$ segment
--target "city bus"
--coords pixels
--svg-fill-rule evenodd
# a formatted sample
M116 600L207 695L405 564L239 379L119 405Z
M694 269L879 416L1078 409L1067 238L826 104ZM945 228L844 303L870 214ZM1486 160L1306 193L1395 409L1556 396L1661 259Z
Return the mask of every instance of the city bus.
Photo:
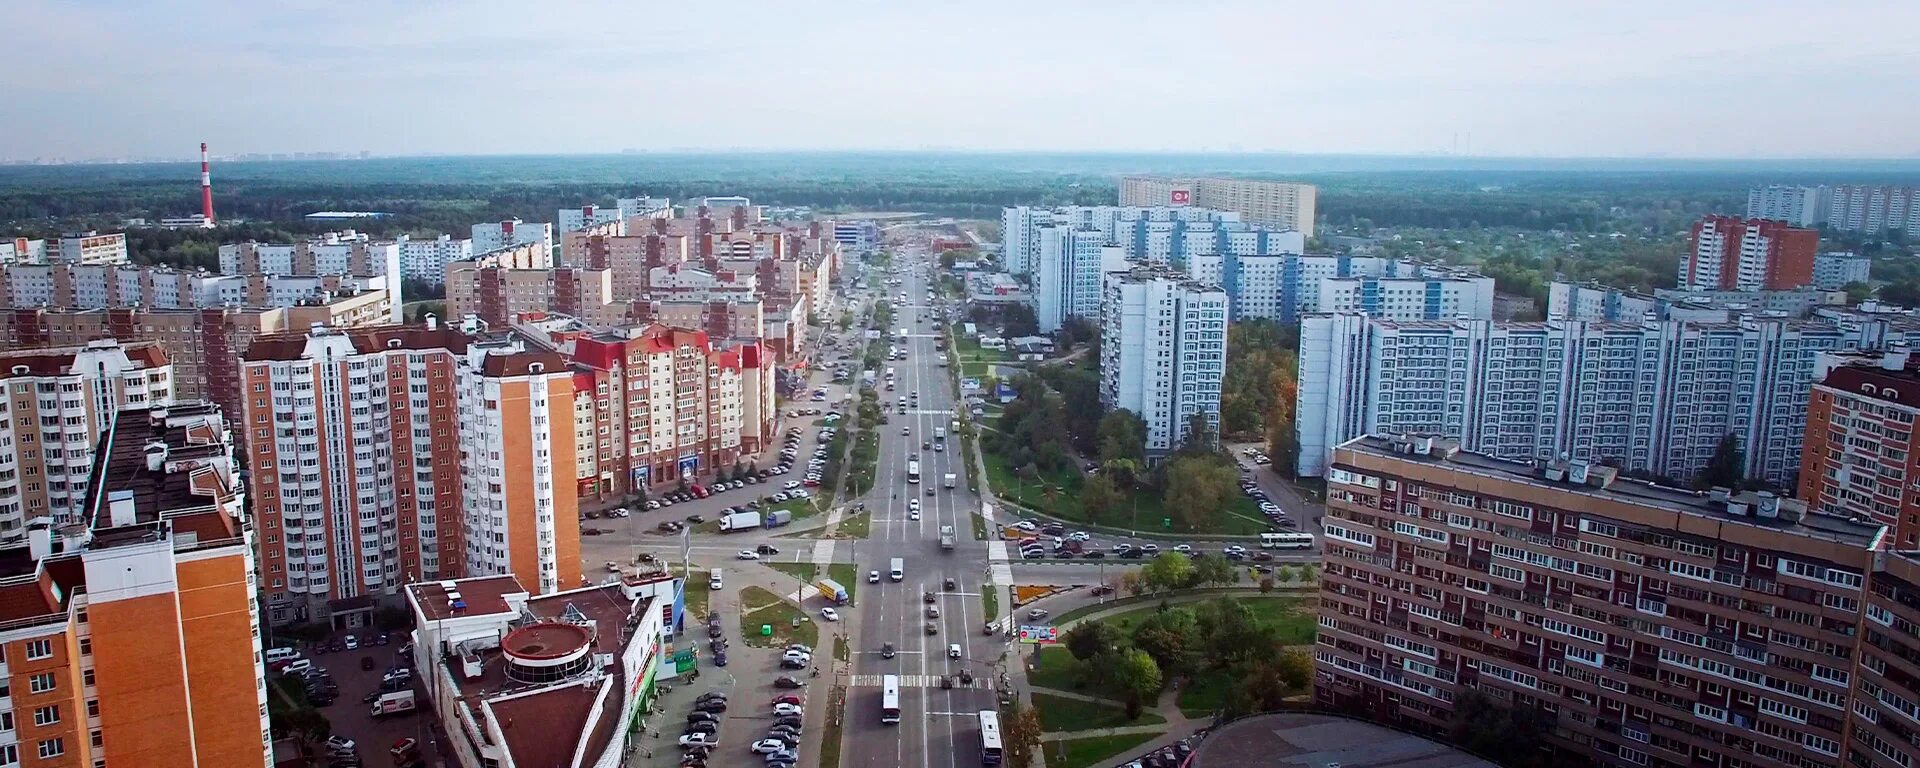
M1264 549L1286 549L1290 550L1311 549L1313 545L1313 535L1306 533L1298 533L1282 532L1280 533L1262 533L1260 546Z
M997 766L1002 764L1003 752L997 711L991 710L981 710L978 715L982 744L982 761L984 766Z
M901 720L900 693L900 676L892 674L883 675L883 686L881 723L886 724L898 724Z
M920 463L916 460L909 460L907 467L907 482L912 483L920 483Z

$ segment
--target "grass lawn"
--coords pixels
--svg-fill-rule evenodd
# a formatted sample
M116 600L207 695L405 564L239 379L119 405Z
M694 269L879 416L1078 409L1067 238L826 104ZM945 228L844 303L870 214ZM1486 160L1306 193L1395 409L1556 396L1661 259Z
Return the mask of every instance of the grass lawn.
M1121 735L1092 737L1045 742L1042 749L1048 768L1081 768L1099 763L1158 737L1158 733L1135 733Z
M1040 648L1038 658L1028 676L1028 680L1033 686L1063 690L1076 690L1078 686L1080 661L1074 658L1066 648L1057 646Z
M985 615L989 621L998 619L998 591L1000 587L992 584L985 584L981 591Z
M1228 670L1212 670L1191 679L1179 695L1177 703L1183 714L1189 717L1201 717L1208 716L1222 708L1236 681Z
M1032 704L1039 712L1044 732L1081 731L1120 727L1165 724L1165 718L1151 712L1143 712L1138 720L1128 721L1123 706L1099 704L1087 701L1042 693L1033 693Z
M846 591L850 602L856 600L859 581L857 567L852 564L835 563L828 566L828 577L842 585Z
M837 538L869 538L871 531L871 515L868 511L844 516L837 529L838 534Z
M1162 497L1150 490L1136 489L1132 492L1132 502L1098 516L1090 516L1077 502L1084 476L1070 468L1042 474L1038 482L1025 482L1018 478L1005 456L992 450L983 450L987 477L995 492L1031 508L1068 520L1135 531L1160 531L1236 535L1254 535L1268 530L1266 523L1259 515L1256 501L1239 495L1195 529L1187 530L1176 521L1170 529L1164 524L1171 516L1165 511ZM1056 490L1050 495L1047 490L1048 486Z
M816 624L797 607L771 592L756 586L750 586L741 590L739 596L743 613L741 619L741 632L744 643L757 647L780 647L794 643L802 643L811 646L817 645L819 634ZM773 635L768 637L761 634L761 625L772 625ZM798 628L792 625L795 618L801 619Z
M1317 632L1317 619L1311 608L1304 606L1299 598L1284 596L1257 595L1237 596L1231 598L1247 607L1254 620L1263 623L1278 624L1282 641L1288 645L1302 645L1314 643ZM1151 616L1161 608L1156 598L1146 598L1152 601L1142 606L1099 620L1128 632L1137 623ZM1056 619L1055 624L1061 624L1087 614L1084 609L1077 609ZM1200 606L1198 602L1175 604L1175 607L1194 608Z

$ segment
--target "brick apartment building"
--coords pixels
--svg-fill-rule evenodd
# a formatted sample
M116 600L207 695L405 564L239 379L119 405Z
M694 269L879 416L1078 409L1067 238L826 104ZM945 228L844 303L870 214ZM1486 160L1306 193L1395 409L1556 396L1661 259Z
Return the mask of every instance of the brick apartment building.
M91 768L100 765L214 767L271 765L270 738L254 589L251 532L242 520L242 496L221 410L205 403L176 403L165 408L120 410L94 446L86 504L79 522L50 527L43 517L29 530L29 542L0 548L0 692L0 721L9 725L0 741L0 765Z
M1916 754L1916 606L1914 555L1889 552L1885 529L1878 523L1810 513L1802 502L1762 493L1694 492L1618 478L1611 468L1576 462L1518 462L1458 451L1450 440L1368 436L1338 446L1330 468L1316 674L1316 702L1414 729L1445 733L1456 697L1470 688L1537 718L1564 764L1808 768L1909 765Z
M485 338L431 321L420 326L388 326L269 335L255 339L243 361L244 415L241 426L251 464L263 589L274 622L329 617L349 626L364 621L382 601L394 601L407 582L509 572L544 593L579 581L577 518L570 470L574 465L572 376L562 356L508 334Z
M25 542L30 521L50 516L55 526L79 522L90 496L89 476L95 463L95 445L122 410L164 406L173 401L174 370L164 350L155 341L122 345L108 338L79 346L0 351L0 419L7 419L0 443L0 548Z

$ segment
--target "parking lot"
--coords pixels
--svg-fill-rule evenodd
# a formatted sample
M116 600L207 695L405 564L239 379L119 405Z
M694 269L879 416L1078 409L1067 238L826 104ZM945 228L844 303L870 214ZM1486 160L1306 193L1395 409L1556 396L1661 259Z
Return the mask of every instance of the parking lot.
M415 739L428 766L438 757L435 748L439 742L431 719L422 715L423 709L376 718L370 714L371 704L363 699L381 688L382 677L392 668L402 663L398 653L407 640L403 633L392 633L386 645L377 644L375 633L361 632L354 634L356 641L367 641L364 646L351 650L309 650L302 653L332 681L338 698L319 709L331 723L333 735L353 740L361 763L368 766L390 766L396 764L387 752L402 739ZM420 707L426 707L426 697L416 684L410 687ZM344 759L327 764L334 766L353 765L352 761ZM331 640L344 646L344 634ZM370 660L372 669L365 668Z

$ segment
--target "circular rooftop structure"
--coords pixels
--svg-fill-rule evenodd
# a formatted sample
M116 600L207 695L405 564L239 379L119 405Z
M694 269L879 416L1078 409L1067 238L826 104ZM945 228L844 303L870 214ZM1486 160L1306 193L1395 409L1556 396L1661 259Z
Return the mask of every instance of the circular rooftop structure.
M506 634L501 641L502 652L507 659L507 676L522 682L540 683L567 678L585 671L592 662L593 632L589 627L569 623L547 622L520 627Z
M1498 768L1494 763L1420 737L1358 720L1333 715L1301 713L1278 713L1241 718L1213 730L1199 744L1186 768L1326 768L1337 765L1341 768L1381 768L1416 765L1426 768Z

